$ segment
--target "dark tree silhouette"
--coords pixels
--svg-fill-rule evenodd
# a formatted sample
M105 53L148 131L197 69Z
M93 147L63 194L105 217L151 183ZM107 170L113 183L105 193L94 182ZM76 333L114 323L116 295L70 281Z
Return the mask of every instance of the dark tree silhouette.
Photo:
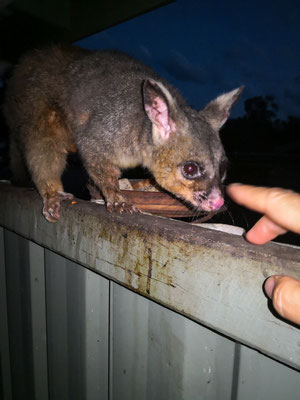
M245 112L248 120L253 120L259 122L271 122L276 116L277 110L278 112L278 107L274 100L274 96L270 95L265 96L257 96L246 100L244 104Z
M229 181L239 181L258 185L275 186L280 186L300 191L300 183L298 178L298 174L300 163L300 117L291 116L286 120L281 120L277 117L278 107L273 96L269 95L267 96L257 96L246 100L244 104L245 108L245 116L238 118L229 120L222 131L221 136L224 146L230 162Z

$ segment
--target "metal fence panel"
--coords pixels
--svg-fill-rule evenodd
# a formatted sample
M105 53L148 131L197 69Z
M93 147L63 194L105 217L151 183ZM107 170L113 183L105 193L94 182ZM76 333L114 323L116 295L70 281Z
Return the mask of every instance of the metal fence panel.
M0 398L4 397L3 398L7 400L11 400L12 397L11 388L10 360L9 347L8 321L7 308L6 278L5 265L5 257L4 234L4 229L0 227L0 317L0 383Z
M113 284L112 308L113 312L113 344L112 355L113 371L111 400L131 400L200 399L208 400L213 399L231 399L235 346L233 342L161 306L123 288L117 284Z
M50 400L79 399L95 400L108 398L108 343L109 281L54 253L46 250L46 277L48 360Z
M6 284L9 340L9 345L11 372L11 381L12 395L14 399L21 399L34 398L34 382L32 340L31 312L30 295L30 277L29 254L29 241L9 231L5 231L4 237L5 241Z
M36 399L48 400L48 382L47 359L47 346L46 323L46 312L45 289L44 256L44 249L40 246L32 242L28 241L29 257L29 271L30 293L31 317L32 341L33 365L34 391Z
M174 221L143 215L111 215L101 206L81 201L62 205L63 219L57 224L48 224L40 214L40 197L33 191L0 185L0 224L20 234L4 231L4 250L0 256L1 367L0 376L0 397L3 391L6 399L88 399L132 400L167 399L229 399L233 400L262 399L299 399L300 373L289 366L300 369L299 328L273 316L267 306L267 300L262 291L262 283L265 277L275 273L285 273L300 279L299 248L270 244L259 247L248 244L240 238ZM251 347L273 357L276 361L250 348ZM117 283L133 290L129 291Z
M262 284L266 277L273 274L286 274L300 279L300 248L284 246L272 243L262 246L255 246L248 243L241 237L198 227L189 224L148 215L119 215L107 213L104 207L85 201L66 202L62 204L62 218L58 224L49 224L41 215L41 198L35 191L0 183L0 224L43 246L67 257L102 275L158 302L214 330L291 366L300 370L299 329L276 317L267 307L267 300L262 290Z
M9 379L6 375L10 373L10 362L13 379L13 398L21 397L48 400L47 365L46 342L46 319L44 269L44 249L40 246L21 237L9 231L5 231L5 253L5 258L6 270L1 268L3 280L6 273L6 278L1 291L2 299L1 306L5 307L7 298L7 308L9 316L9 322L7 332L7 340L1 339L4 357L10 348L10 361L2 370L4 375L3 379L4 383ZM2 310L1 318L4 325L6 321L6 310ZM5 398L10 398L9 394L5 392Z
M264 400L268 399L277 400L299 400L300 396L300 373L257 352L244 346L241 346L239 368L238 391L237 400Z

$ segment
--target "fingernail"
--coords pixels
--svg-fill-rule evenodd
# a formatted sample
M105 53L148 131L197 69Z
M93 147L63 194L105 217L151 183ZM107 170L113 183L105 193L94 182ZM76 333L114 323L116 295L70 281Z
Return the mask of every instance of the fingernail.
M266 282L265 280L264 288L267 295L271 300L273 296L273 294L275 283L275 279L272 275L271 277L267 278Z

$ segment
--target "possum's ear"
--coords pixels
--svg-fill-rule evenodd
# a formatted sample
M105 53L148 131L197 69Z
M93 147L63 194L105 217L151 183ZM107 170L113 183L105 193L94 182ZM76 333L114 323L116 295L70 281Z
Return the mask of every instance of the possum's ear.
M162 144L168 140L171 134L175 131L176 127L175 123L170 116L170 111L173 106L174 108L174 101L170 93L166 87L162 83L152 80L145 80L143 87L143 91L144 107L147 114L149 118L153 124L153 130L152 128L154 142L157 144Z
M237 102L241 94L244 89L244 86L243 86L219 96L214 100L209 103L200 113L205 116L205 117L209 123L214 129L219 130L227 120L235 103Z

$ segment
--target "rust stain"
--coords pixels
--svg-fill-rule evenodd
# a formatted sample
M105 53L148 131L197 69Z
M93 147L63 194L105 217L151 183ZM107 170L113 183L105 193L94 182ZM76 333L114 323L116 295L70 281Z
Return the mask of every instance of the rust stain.
M151 283L152 273L152 252L151 248L148 248L148 258L149 262L147 278L147 285L146 290L147 294L150 294Z
M176 288L176 286L173 282L172 280L172 276L168 276L167 279L167 285L169 285L171 287Z

